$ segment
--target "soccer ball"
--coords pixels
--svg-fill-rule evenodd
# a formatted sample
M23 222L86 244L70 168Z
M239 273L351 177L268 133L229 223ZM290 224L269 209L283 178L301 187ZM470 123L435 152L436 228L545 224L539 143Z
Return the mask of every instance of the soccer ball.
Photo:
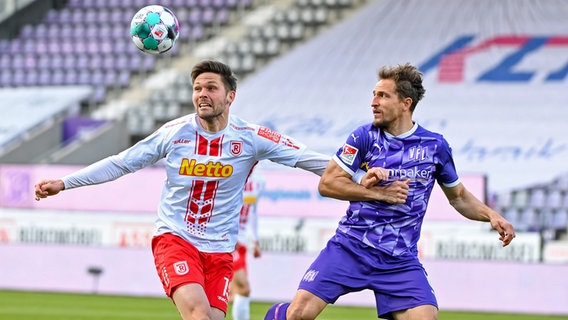
M160 54L166 52L172 48L179 35L179 23L176 17L170 9L159 5L150 5L139 10L132 19L130 27L132 39L137 48L146 53L155 54Z

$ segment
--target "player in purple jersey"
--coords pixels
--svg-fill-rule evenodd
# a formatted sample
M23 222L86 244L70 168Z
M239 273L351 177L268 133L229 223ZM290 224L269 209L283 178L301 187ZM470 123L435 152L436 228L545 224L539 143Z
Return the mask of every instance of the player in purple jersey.
M72 188L108 182L163 160L166 174L158 210L152 246L156 269L166 293L173 301L183 319L208 319L219 320L225 318L229 295L228 288L233 275L233 252L236 246L240 212L243 205L243 191L247 177L257 162L266 159L291 167L298 167L321 175L329 162L328 156L311 151L300 142L265 127L250 123L230 114L230 107L235 98L237 81L228 65L215 61L203 61L194 66L191 74L193 86L193 102L196 112L168 122L151 135L117 155L111 156L60 179L42 180L35 185L35 199L39 200Z
M492 228L498 231L503 246L508 245L516 235L513 226L499 214L474 197L460 181L454 165L450 147L442 135L427 130L412 120L413 111L425 92L422 83L422 74L412 65L407 64L394 67L385 67L378 72L379 80L374 88L372 102L373 122L355 129L330 162L320 180L319 191L324 196L351 201L346 214L341 220L334 235L301 279L297 293L291 303L275 304L268 311L264 320L301 319L315 319L325 307L347 293L368 289L374 291L379 318L402 320L425 319L435 320L438 316L437 301L424 269L418 258L417 244L429 198L435 182L439 183L450 203L457 211L468 219L490 222ZM357 185L352 179L359 168L366 172Z

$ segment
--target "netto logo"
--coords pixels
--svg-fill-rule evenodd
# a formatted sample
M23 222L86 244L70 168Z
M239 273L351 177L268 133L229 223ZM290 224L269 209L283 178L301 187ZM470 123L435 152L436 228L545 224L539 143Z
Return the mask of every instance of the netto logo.
M224 165L219 162L215 162L215 163L211 161L206 164L201 163L197 163L196 159L190 159L184 158L180 166L179 174L188 176L209 177L215 177L226 178L231 176L233 172L233 167L230 165Z

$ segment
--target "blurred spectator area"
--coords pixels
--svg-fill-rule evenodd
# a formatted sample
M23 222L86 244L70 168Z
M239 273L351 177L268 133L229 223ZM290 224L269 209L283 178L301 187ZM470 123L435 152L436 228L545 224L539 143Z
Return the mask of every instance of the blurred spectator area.
M541 233L544 241L550 240L554 240L566 237L568 228L568 173L557 177L549 183L498 193L495 196L494 202L493 206L507 218L515 227L519 231L537 232Z

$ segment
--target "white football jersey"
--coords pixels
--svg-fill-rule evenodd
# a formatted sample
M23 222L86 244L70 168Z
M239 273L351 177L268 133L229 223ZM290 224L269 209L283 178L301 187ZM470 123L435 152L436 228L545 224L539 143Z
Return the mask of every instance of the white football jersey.
M249 123L231 114L227 127L222 131L213 133L204 130L199 123L196 114L190 114L167 123L154 133L118 155L129 171L133 172L163 159L167 177L163 186L156 224L156 234L173 233L190 242L202 252L232 252L236 244L239 226L239 214L243 205L243 191L246 180L254 165L260 160L267 159L288 166L295 166L298 160L306 150L306 146L292 138L258 125ZM314 172L323 171L324 167L314 168Z
M240 212L238 242L243 245L247 245L249 240L258 241L258 216L257 207L258 201L264 187L265 182L262 176L258 173L258 169L255 169L248 178L245 185L243 195L244 202Z

